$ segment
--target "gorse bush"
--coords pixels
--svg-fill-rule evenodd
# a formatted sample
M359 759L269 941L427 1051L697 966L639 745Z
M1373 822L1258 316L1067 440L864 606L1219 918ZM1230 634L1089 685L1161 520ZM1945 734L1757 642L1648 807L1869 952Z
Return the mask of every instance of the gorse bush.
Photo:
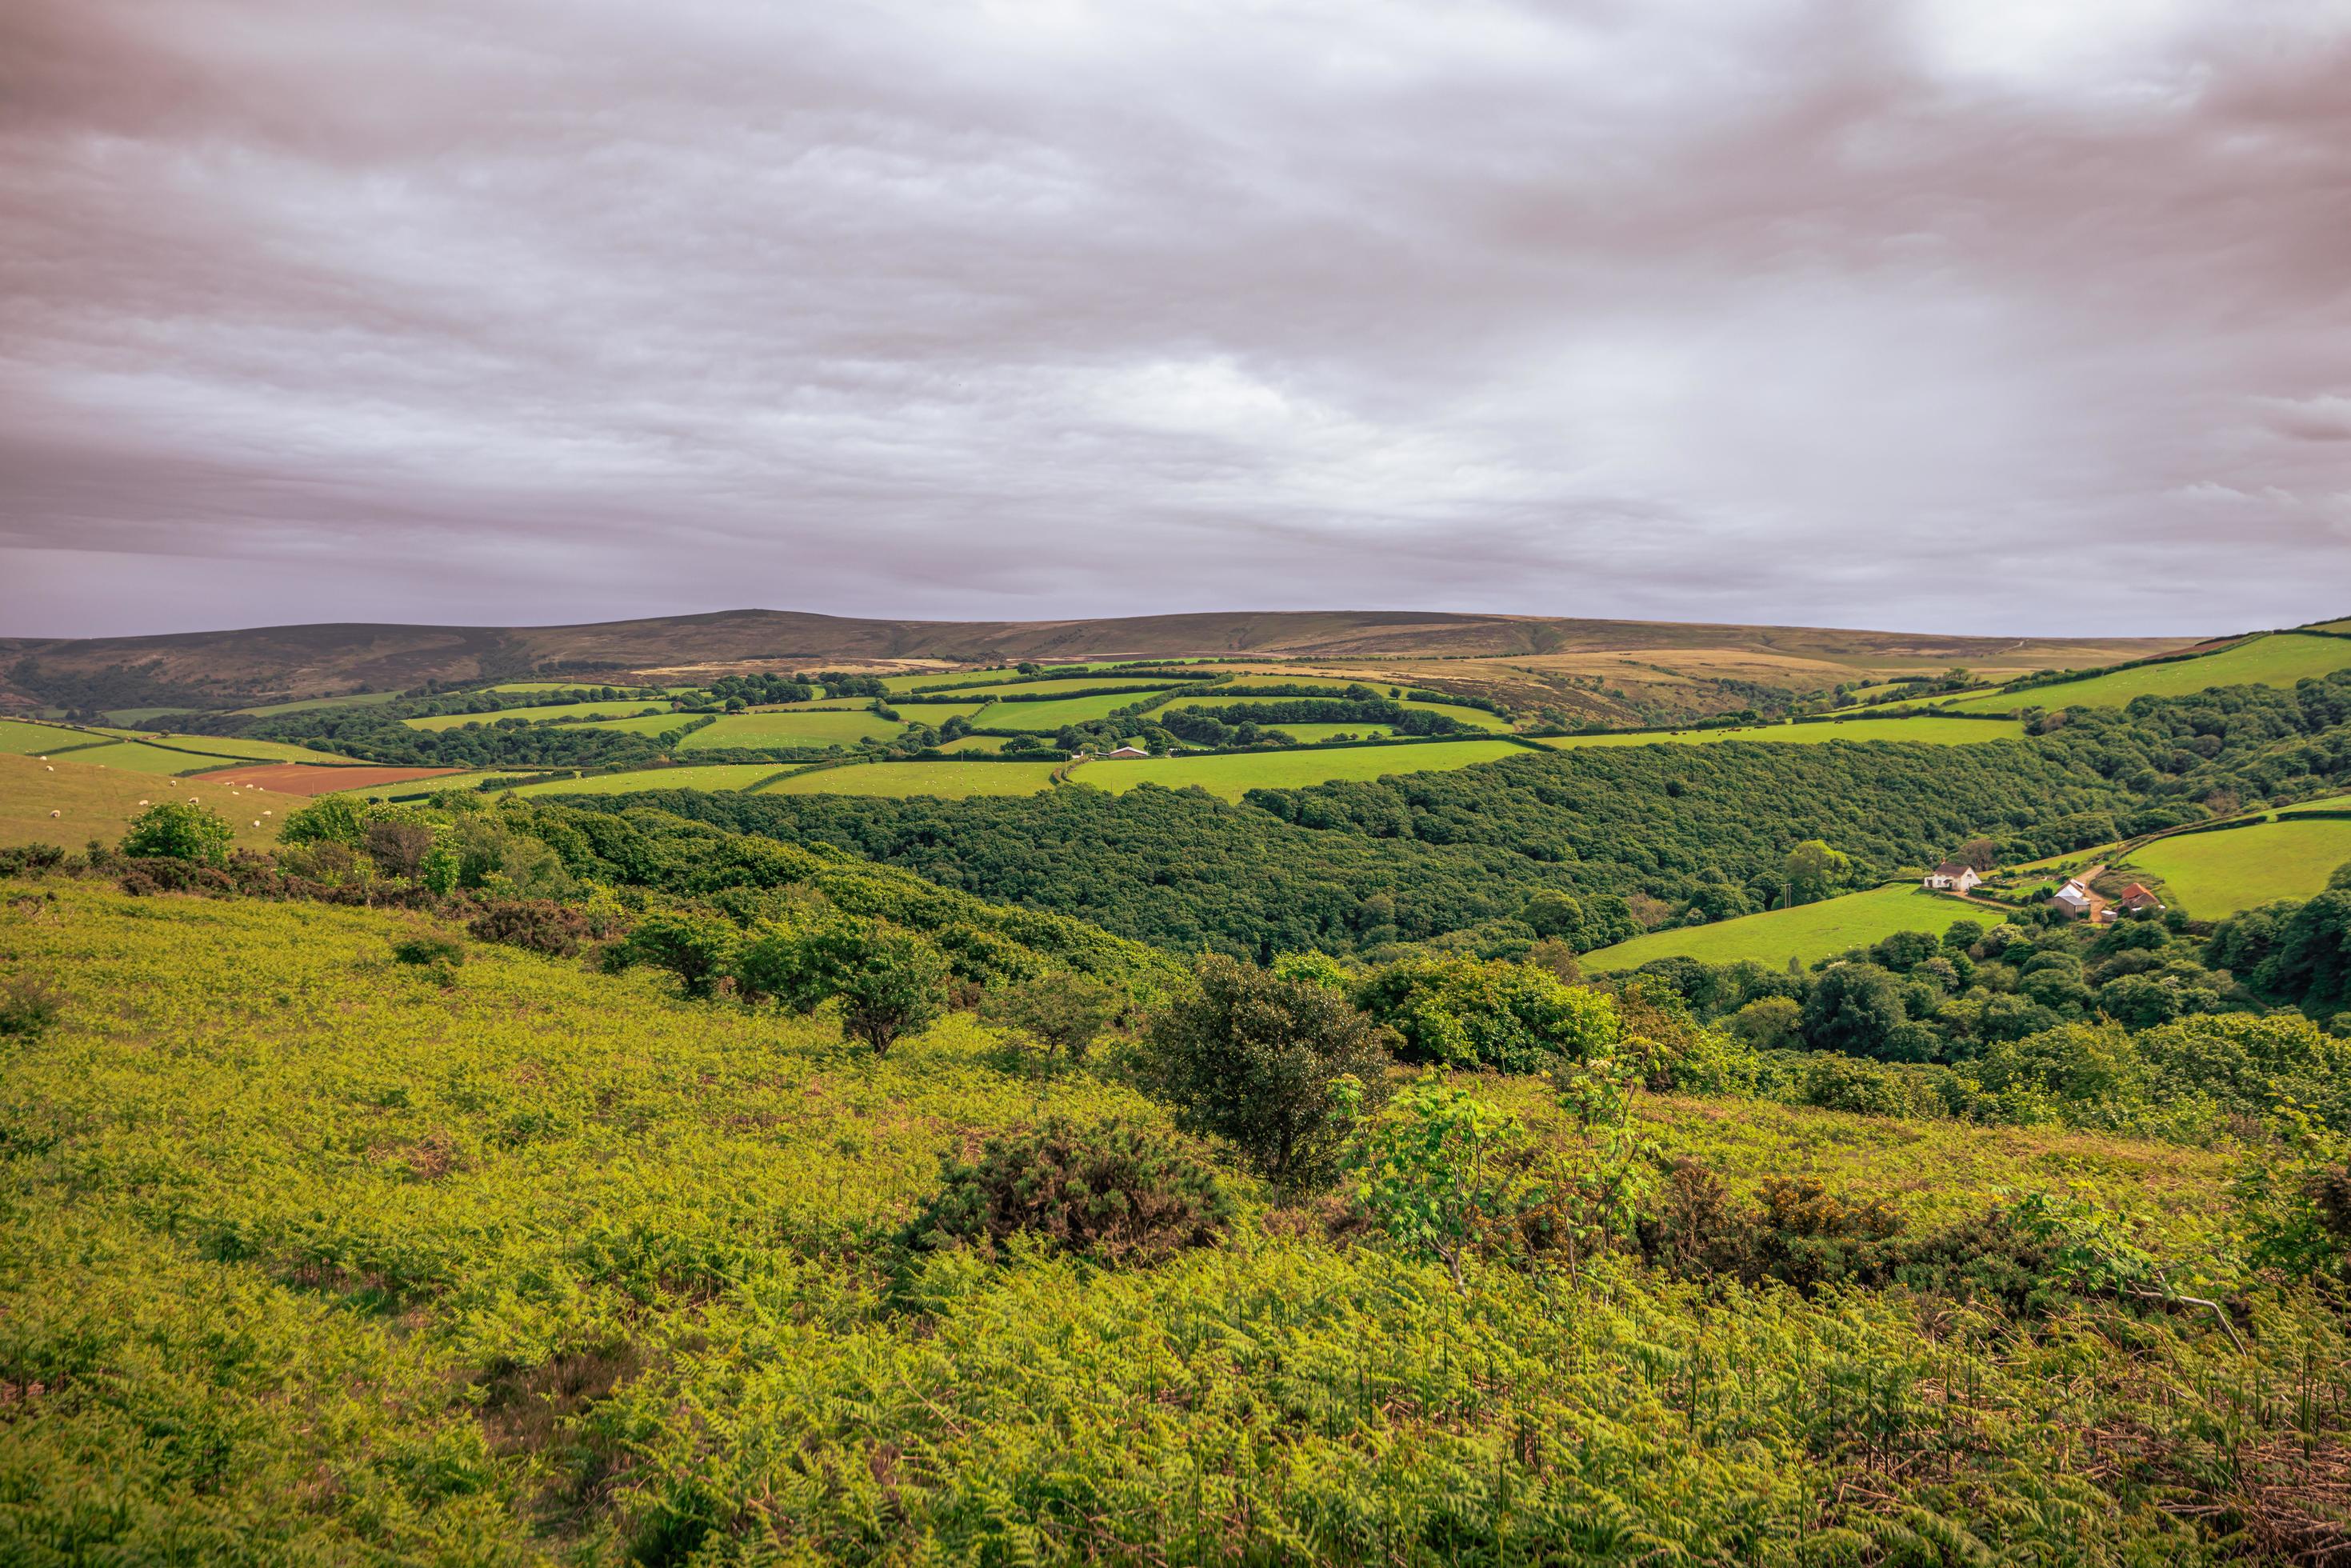
M37 975L16 975L0 981L0 1038L37 1040L51 1029L63 1012L64 991L47 977Z
M951 1155L943 1163L942 1186L908 1228L907 1240L917 1249L929 1249L951 1241L974 1245L988 1257L1018 1235L1030 1238L1043 1248L1107 1266L1152 1264L1185 1249L1217 1245L1233 1223L1236 1207L1201 1153L1152 1128L1120 1119L1088 1127L1056 1116L1037 1128L989 1137L969 1162Z

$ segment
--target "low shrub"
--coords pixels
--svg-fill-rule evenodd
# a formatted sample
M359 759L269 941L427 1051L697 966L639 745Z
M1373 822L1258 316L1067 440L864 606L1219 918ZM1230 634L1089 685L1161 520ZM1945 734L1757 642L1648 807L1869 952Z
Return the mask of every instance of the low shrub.
M43 843L32 843L25 845L0 847L0 876L16 875L52 870L63 862L67 852L60 846Z
M919 1251L960 1242L990 1256L1017 1235L1031 1236L1050 1249L1108 1266L1155 1263L1186 1248L1216 1245L1235 1217L1232 1201L1200 1153L1169 1135L1118 1119L1085 1128L1056 1116L1037 1128L989 1138L973 1162L949 1155L943 1160L942 1186L908 1228L903 1240Z
M547 899L510 899L489 902L468 924L468 933L479 940L510 946L555 956L571 956L580 951L589 935L589 921L581 910Z
M38 1040L52 1028L63 1010L64 992L51 981L37 974L13 977L0 986L0 1038Z

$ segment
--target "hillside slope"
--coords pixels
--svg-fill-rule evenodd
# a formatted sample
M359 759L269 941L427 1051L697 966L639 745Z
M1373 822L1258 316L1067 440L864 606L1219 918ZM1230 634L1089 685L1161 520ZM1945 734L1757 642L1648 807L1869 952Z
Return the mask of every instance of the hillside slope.
M861 620L796 612L751 609L583 625L498 628L332 623L102 639L0 639L0 677L18 697L65 703L64 686L110 672L140 671L151 692L118 691L91 706L124 706L149 695L159 705L203 706L206 693L242 692L294 696L530 674L539 669L638 671L714 668L751 662L785 665L904 660L968 663L1087 656L1502 657L1650 651L1750 651L1772 658L1855 666L1969 664L2019 667L2100 664L2187 646L2193 639L2024 640L1903 632L1405 612L1222 612L1033 622L942 622Z

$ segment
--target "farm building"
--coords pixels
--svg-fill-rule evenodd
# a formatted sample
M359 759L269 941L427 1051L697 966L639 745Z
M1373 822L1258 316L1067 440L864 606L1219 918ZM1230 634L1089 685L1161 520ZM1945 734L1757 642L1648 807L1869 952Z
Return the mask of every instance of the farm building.
M1946 861L1923 879L1923 886L1931 890L1967 893L1983 880L1973 867L1963 862Z
M2100 901L2079 879L2070 879L2054 894L2050 901L2052 905L2069 915L2077 916L2093 912Z
M2159 913L2166 907L2161 900L2149 889L2138 883L2132 883L2122 891L2116 901L2125 909L2135 915Z
M1103 755L1105 759L1147 758L1151 755L1148 750L1130 745L1123 745Z

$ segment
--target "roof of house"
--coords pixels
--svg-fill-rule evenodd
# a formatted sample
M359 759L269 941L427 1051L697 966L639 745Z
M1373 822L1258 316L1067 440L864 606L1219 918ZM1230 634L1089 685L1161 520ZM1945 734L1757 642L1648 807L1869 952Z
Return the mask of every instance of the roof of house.
M2141 883L2133 883L2125 888L2119 896L2124 903L2137 903L2141 902L2160 903L2159 897Z
M1946 861L1938 867L1936 874L1954 877L1974 870L1971 865L1953 861Z

